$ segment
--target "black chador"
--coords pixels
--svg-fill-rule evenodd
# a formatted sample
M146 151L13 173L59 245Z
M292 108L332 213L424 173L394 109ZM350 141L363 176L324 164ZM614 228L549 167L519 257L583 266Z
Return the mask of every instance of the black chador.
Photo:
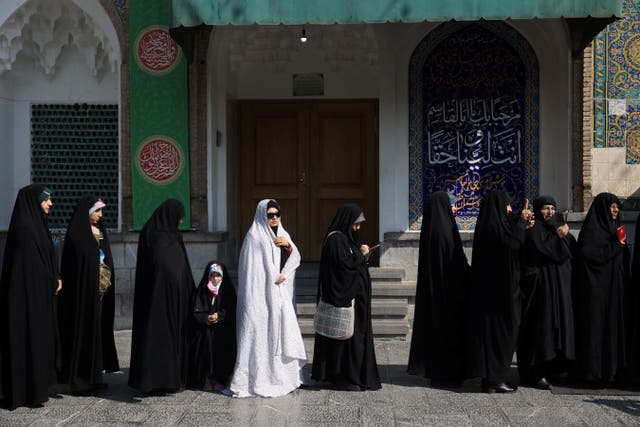
M508 392L514 390L505 384L516 345L521 314L521 296L519 287L520 271L520 248L524 242L527 222L507 211L510 201L504 190L494 190L483 197L474 235L472 262L470 309L470 344L469 353L472 377L483 377L483 387L485 391Z
M228 384L236 359L236 304L237 300L235 288L225 266L215 260L207 265L199 284L193 294L191 307L193 332L190 345L189 386L219 389Z
M632 383L636 385L640 384L640 214L636 221L631 276L628 282L625 308L627 317L626 327L628 355L627 359L629 367L627 376L628 382Z
M468 290L469 268L451 206L451 201L447 192L436 192L431 195L425 212L421 231L414 321L408 367L408 373L431 378L432 383L458 384L465 378L465 352L464 345L466 309L468 301Z
M96 227L100 230L99 235L94 235L90 221L90 210L102 209L105 204L95 196L87 193L77 204L68 227L64 243L61 271L64 287L59 297L59 313L62 348L62 368L59 378L60 382L69 384L73 390L89 389L102 384L102 371L112 372L119 369L113 332L114 300L114 267L107 232L101 221L97 222ZM110 285L102 295L100 291L100 275L101 261L110 271Z
M625 349L624 300L625 279L627 274L625 262L627 246L620 243L617 236L617 229L620 225L619 218L614 219L611 211L612 204L619 206L619 200L615 195L608 193L600 193L594 199L582 226L578 239L578 261L576 267L577 276L574 282L574 308L575 314L577 374L580 379L602 383L613 382L626 365Z
M185 387L187 370L187 329L189 317L189 297L195 285L182 238L178 226L185 213L182 203L174 199L169 199L160 205L154 212L141 231L138 244L133 314L131 360L129 382L129 386L144 392L155 391L174 391Z
M27 405L38 405L48 400L48 387L56 382L57 358L58 345L54 295L58 284L58 268L45 214L41 205L50 195L43 185L30 185L19 190L14 207L7 236L0 283L0 359L2 367L0 377L0 396L9 408Z
M337 386L353 386L363 389L375 390L381 388L374 349L371 314L371 281L368 268L360 249L361 245L359 237L353 226L362 217L362 211L356 204L348 204L338 209L330 226L324 241L321 256L319 276L319 293L325 301L336 306L347 307L355 297L355 324L353 337L343 341L336 340L315 334L314 355L311 377L318 381L330 382Z
M518 342L517 357L521 382L532 384L541 389L549 389L548 376L565 372L568 366L566 362L575 358L574 316L571 291L572 269L572 255L575 248L575 240L571 234L563 234L569 230L564 222L555 215L556 202L551 196L541 196L534 201L535 226L527 230L523 256L521 287L524 296L522 325Z

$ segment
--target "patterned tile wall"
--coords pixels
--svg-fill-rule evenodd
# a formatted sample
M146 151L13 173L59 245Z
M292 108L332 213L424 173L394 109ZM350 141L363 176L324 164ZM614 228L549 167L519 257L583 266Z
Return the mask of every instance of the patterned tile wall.
M625 0L622 18L612 23L594 39L594 86L593 90L594 102L594 148L617 148L625 150L624 163L629 166L640 165L640 0ZM640 199L620 194L624 210L640 210Z

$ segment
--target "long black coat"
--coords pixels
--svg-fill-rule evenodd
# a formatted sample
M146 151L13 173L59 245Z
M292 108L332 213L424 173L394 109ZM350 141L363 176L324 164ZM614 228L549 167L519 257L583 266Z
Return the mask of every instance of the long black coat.
M578 368L578 375L583 379L607 382L615 380L617 376L626 366L625 319L624 320L625 281L628 273L625 261L628 257L628 247L619 243L616 230L619 225L619 219L613 221L610 210L610 204L620 202L615 195L608 193L600 193L594 199L583 224L578 239L578 250L577 275L574 284L574 301L576 336L576 357Z
M510 367L517 340L521 317L520 266L520 249L525 240L526 222L515 216L506 214L506 206L510 203L507 194L501 190L493 190L482 199L480 211L475 231L472 257L470 323L470 345L469 350L470 374L474 377L481 377L493 383L505 382Z
M0 358L2 367L0 377L0 396L10 408L27 405L38 405L48 400L48 387L56 382L59 345L57 335L54 294L57 287L58 269L46 218L38 199L45 186L40 185L30 185L19 190L11 219L7 239L0 282Z
M60 375L60 381L71 385L85 387L102 383L102 370L113 371L118 369L118 364L113 333L114 268L106 230L99 222L101 238L99 243L93 236L89 219L89 210L98 199L93 195L87 194L78 202L71 219L64 242L61 271L64 287L59 297L59 320L62 348L62 367ZM100 302L99 293L99 274L100 248L105 253L105 262L112 271L112 285ZM112 307L104 307L108 303Z
M408 366L408 373L442 381L459 381L464 379L465 361L465 322L468 299L468 283L470 268L464 253L458 229L451 208L447 192L436 192L431 195L425 213L421 232L414 321Z
M190 343L189 386L202 387L207 379L212 380L223 385L227 385L234 368L236 357L236 310L237 296L232 280L227 271L226 266L216 261L211 261L206 267L198 287L194 290L190 312L192 316L191 320L192 330ZM215 263L222 266L223 276L217 295L212 303L212 295L207 287L210 266ZM221 320L214 324L208 324L207 320L208 316L217 312Z
M155 390L177 390L183 388L186 382L188 354L187 335L189 312L189 297L194 287L194 283L188 259L178 227L180 219L185 215L183 205L177 200L169 199L158 207L141 231L138 246L133 314L132 341L129 386L144 392Z
M350 228L362 211L357 205L346 205L338 210L329 229L323 245L320 264L318 298L322 295L323 300L333 305L345 307L350 305L352 299L355 298L355 324L353 337L347 340L334 340L315 333L314 356L311 377L318 381L326 381L342 385L351 384L367 389L375 390L381 387L374 350L371 314L371 281L368 269L360 250L360 243L357 233ZM331 231L339 231L330 236Z
M527 377L531 368L560 357L572 361L575 357L575 339L573 306L571 293L573 253L576 243L571 233L561 239L556 232L556 228L563 224L551 218L547 221L543 220L540 211L534 208L536 219L535 226L527 231L527 236L524 248L521 288L524 294L523 317L518 346L518 366L522 377ZM528 378L533 381L540 378Z

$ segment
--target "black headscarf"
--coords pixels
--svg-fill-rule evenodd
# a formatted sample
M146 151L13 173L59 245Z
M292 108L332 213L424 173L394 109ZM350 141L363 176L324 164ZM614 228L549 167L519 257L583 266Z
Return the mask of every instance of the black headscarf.
M356 204L351 203L343 206L338 209L333 219L327 232L327 235L333 231L339 231L347 236L352 244L359 247L361 244L358 232L353 230L352 226L358 218L363 212L361 208Z
M185 215L185 209L183 205L179 200L173 199L168 199L159 206L154 212L151 217L144 226L141 232L140 240L150 247L157 245L163 246L177 240L182 243L182 236L178 229L180 221Z
M613 220L610 208L611 204L616 203L619 205L619 199L614 195L610 193L600 193L595 197L584 221L582 225L578 239L578 248L583 258L601 262L614 256L620 251L610 251L611 245L619 249L619 245L617 245L617 229L620 225L620 219Z

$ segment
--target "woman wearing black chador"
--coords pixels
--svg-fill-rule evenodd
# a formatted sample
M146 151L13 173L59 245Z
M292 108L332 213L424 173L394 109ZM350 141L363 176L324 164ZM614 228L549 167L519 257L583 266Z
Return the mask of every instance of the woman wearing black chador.
M376 390L381 388L374 348L371 315L371 281L366 261L370 253L368 245L360 243L358 231L365 220L362 210L356 204L348 204L338 209L324 239L320 264L318 297L330 304L341 307L348 307L354 298L355 317L354 334L350 339L340 341L315 333L314 355L312 370L312 378L319 381L332 383L335 388L357 391L367 390Z
M10 408L39 405L48 400L48 387L56 382L59 344L58 340L54 296L62 287L46 216L53 205L50 191L42 185L33 184L23 188L18 192L9 227L5 249L0 282L0 399Z
M224 264L216 261L208 263L198 286L192 298L192 337L190 347L189 385L207 390L221 391L227 386L235 364L236 356L236 306L237 298L235 288Z
M517 351L517 357L521 383L528 384L540 389L550 389L549 376L567 373L568 361L575 359L575 346L574 317L571 290L572 276L572 258L575 247L575 240L569 232L569 226L556 215L556 202L551 196L539 196L533 203L535 219L535 226L528 229L524 249L521 288L524 295L523 316Z
M431 378L431 385L459 385L464 378L465 360L464 338L468 291L469 268L454 216L456 199L452 194L444 192L435 192L430 196L421 229L415 311L408 367L408 373Z
M600 193L594 199L582 226L578 239L578 262L576 266L576 279L574 283L574 301L576 336L576 353L577 375L579 379L587 381L594 385L602 386L620 379L619 375L626 366L626 355L624 313L624 290L626 277L628 273L625 261L628 257L626 241L619 239L617 230L620 226L619 213L619 199L611 193Z
M178 228L185 214L184 207L180 201L170 198L158 207L144 226L140 234L138 246L133 313L132 339L129 387L145 392L177 391L186 385L188 353L187 344L187 332L190 315L189 310L189 298L195 286L189 262L181 235Z
M62 349L62 368L59 378L60 382L68 384L72 391L82 391L104 386L102 372L113 372L119 369L113 332L114 302L114 267L107 233L102 221L102 209L106 206L104 202L91 194L86 194L77 204L68 227L64 243L61 273L65 286L59 297L59 314Z
M533 215L526 204L519 217L511 213L510 199L504 190L493 190L483 197L474 235L472 261L470 309L470 340L469 355L471 367L471 376L483 378L483 391L488 392L506 393L516 391L506 381L516 345L521 316L520 269L520 248L524 242L526 229L531 221Z

